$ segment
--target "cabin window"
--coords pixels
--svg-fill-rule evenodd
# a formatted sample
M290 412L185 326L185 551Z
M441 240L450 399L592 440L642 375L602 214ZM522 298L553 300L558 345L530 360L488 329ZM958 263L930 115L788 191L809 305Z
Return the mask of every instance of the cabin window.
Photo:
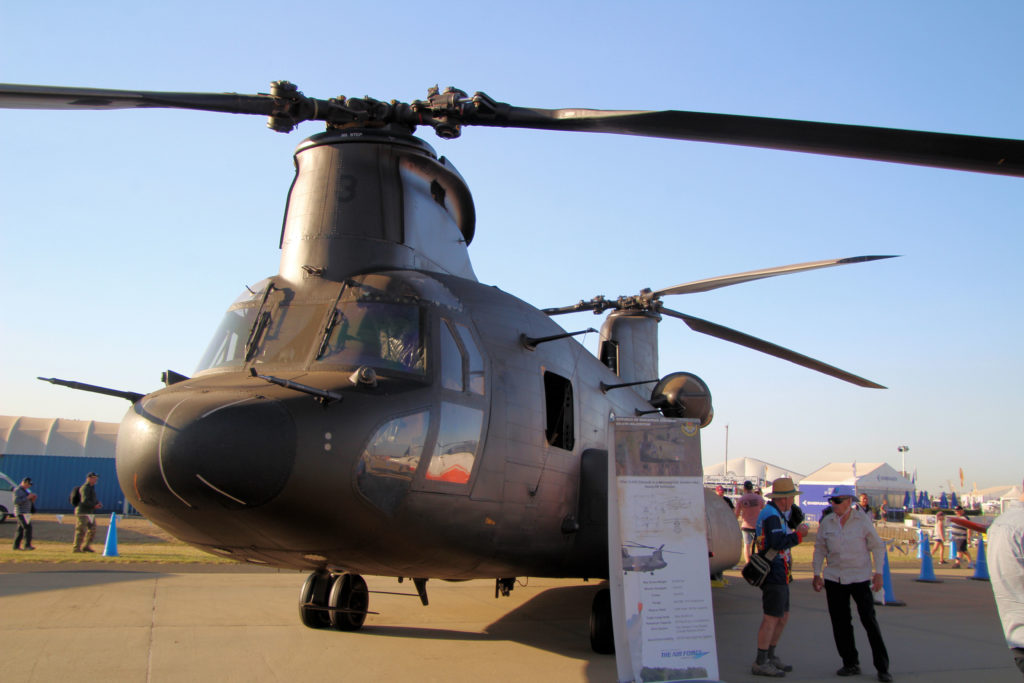
M618 376L618 342L611 340L604 340L600 346L600 361L614 373Z
M424 411L391 420L378 429L364 450L357 467L357 486L361 494L377 507L388 514L393 514L407 491L420 463L429 428L429 411Z
M442 404L439 432L433 454L425 472L425 479L429 481L457 484L468 484L479 444L483 420L483 411L458 404L446 402Z
M544 372L544 382L546 413L546 421L545 436L549 445L571 451L574 447L574 412L572 383L566 378L551 372Z

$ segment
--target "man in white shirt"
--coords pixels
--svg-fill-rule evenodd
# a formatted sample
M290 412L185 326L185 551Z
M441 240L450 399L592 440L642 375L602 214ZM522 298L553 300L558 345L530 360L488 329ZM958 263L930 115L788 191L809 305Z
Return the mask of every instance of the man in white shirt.
M1024 494L1019 502L998 516L988 529L989 552L987 561L991 578L991 584L1007 642L1018 668L1024 673L1024 503Z
M884 559L884 545L867 515L853 505L853 491L845 487L839 487L829 500L833 514L825 516L819 526L814 550L812 587L818 592L825 588L835 643L844 665L835 673L840 676L860 675L859 657L855 643L850 606L850 597L856 604L860 620L866 631L879 681L893 681L889 669L889 659L876 617L872 591L881 590L883 578L880 572Z

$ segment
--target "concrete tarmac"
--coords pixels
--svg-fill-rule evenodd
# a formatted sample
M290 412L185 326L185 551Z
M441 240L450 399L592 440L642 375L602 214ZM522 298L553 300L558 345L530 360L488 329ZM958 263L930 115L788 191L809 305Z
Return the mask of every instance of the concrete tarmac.
M349 633L305 628L298 619L297 598L304 574L242 567L170 566L29 565L0 563L0 656L2 679L21 683L78 680L141 682L266 681L560 681L616 681L614 657L593 654L587 637L590 604L597 582L531 579L516 587L509 598L494 599L494 581L428 582L430 606L422 607L410 582L368 576L371 614L361 632ZM969 580L970 570L935 570L942 583L916 583L917 571L893 570L892 581L894 596L908 605L877 607L897 682L1021 681L1006 648L989 583ZM807 681L838 680L833 673L841 665L833 643L824 595L812 592L809 573L799 571L793 587L791 617L778 654L796 668L785 679ZM761 681L750 673L760 615L760 591L747 585L735 572L727 572L728 586L712 590L721 679L728 681ZM855 627L864 675L841 680L875 680L865 636L858 622Z

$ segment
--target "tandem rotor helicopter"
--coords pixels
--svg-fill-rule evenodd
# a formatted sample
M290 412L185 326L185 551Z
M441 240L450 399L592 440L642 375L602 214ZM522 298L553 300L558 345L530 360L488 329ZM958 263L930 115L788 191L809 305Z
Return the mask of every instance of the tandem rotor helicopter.
M300 142L280 239L280 271L248 289L231 304L192 377L165 371L164 387L147 395L51 378L54 383L124 398L132 403L120 427L116 451L119 484L132 505L175 537L220 556L309 572L298 597L301 622L313 628L360 629L370 608L365 574L412 579L422 603L427 604L426 580L496 579L496 594L509 594L519 576L608 578L607 477L612 417L651 413L709 423L713 413L709 389L695 374L659 372L657 326L664 316L681 320L695 331L750 348L857 385L881 389L879 384L756 337L668 308L663 299L776 276L888 257L866 256L819 261L734 274L613 298L599 297L541 310L476 279L467 251L476 230L473 199L457 169L413 133L426 125L444 139L457 138L465 125L619 134L743 145L1017 176L1024 175L1024 141L709 113L522 108L451 88L408 103L361 98L314 99L280 80L265 95L152 92L0 84L0 107L38 109L172 108L267 116L270 129L287 133L304 121L324 121L327 129ZM723 501L706 491L710 574L736 563L741 545L735 519ZM577 310L605 314L596 356L551 318ZM609 602L597 595L591 620L592 644L608 641Z

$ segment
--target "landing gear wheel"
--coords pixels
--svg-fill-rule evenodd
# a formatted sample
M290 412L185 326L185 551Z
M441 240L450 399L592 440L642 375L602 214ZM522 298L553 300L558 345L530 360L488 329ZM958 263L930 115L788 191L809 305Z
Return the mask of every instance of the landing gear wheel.
M328 600L328 604L330 608L330 625L337 630L346 631L354 631L360 629L364 622L367 614L369 596L366 582L359 574L343 574L336 577L331 588Z
M592 610L590 620L590 639L592 650L599 654L614 654L615 650L610 590L605 588L600 590L595 594L592 604Z
M326 572L313 572L306 579L300 591L299 602L299 609L300 619L305 626L316 629L323 629L331 626L330 612L327 610L329 593L331 586L331 575Z

